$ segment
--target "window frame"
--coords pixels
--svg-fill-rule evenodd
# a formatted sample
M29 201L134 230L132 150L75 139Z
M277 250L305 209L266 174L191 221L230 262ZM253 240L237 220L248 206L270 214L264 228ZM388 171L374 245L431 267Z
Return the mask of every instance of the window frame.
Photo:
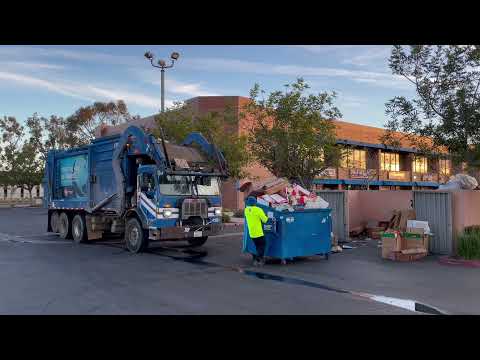
M400 170L400 153L396 152L385 152L381 151L380 158L380 169L383 171L395 171L399 172ZM392 157L395 161L396 162L392 162ZM388 163L386 160L388 156Z
M450 159L439 159L439 174L446 176L450 176L452 172L452 164ZM448 172L444 170L448 169ZM443 166L444 165L446 166Z
M428 161L427 157L423 156L415 156L413 160L413 163L412 170L414 173L423 174L427 174L428 172ZM419 163L420 161L420 165Z
M341 168L356 169L362 169L367 170L367 150L360 148L348 148L345 156L342 156L341 163Z

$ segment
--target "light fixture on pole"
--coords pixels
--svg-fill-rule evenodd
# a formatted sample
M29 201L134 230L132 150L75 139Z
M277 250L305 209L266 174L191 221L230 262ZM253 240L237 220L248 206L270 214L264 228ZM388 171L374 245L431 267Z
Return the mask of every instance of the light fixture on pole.
M174 66L174 62L178 60L180 56L181 55L177 52L173 52L170 56L171 60L171 64L167 65L165 60L162 59L158 60L157 65L154 64L154 58L155 58L154 54L148 51L143 55L150 61L150 62L153 67L160 68L161 70L161 111L163 114L164 110L164 75L165 69L171 68Z

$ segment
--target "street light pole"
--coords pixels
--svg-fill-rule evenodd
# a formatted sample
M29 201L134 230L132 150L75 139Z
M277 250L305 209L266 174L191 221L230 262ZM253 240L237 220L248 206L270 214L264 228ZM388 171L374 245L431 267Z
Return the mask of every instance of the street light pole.
M175 52L172 53L170 57L171 59L171 64L167 66L165 61L163 60L159 60L157 65L153 64L154 56L151 52L146 52L144 55L150 62L153 67L160 68L161 70L161 111L163 114L164 110L164 93L165 95L164 87L165 69L171 68L174 66L174 62L180 57L179 53Z
M161 72L161 112L164 113L164 85L165 71L162 67Z

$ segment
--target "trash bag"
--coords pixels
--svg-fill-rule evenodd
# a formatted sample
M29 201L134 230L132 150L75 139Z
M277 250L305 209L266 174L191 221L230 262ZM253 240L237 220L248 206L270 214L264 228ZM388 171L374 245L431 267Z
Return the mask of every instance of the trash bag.
M444 185L440 185L438 189L441 190L472 190L478 187L478 182L474 177L464 174L455 174L457 175L451 177L449 181Z

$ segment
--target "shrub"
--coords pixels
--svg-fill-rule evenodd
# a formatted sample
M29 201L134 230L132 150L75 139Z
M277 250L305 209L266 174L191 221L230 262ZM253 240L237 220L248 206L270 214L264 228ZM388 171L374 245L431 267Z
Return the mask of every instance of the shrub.
M480 225L471 225L473 226L468 226L464 228L465 233L478 232L480 233Z
M242 209L238 209L240 210L236 210L234 213L234 216L238 218L243 218L244 216L244 210Z
M223 223L227 223L230 222L231 219L229 215L225 213L223 213L222 216L222 221Z
M467 230L459 236L458 241L458 254L463 258L469 260L480 259L480 229L476 228L472 228Z

